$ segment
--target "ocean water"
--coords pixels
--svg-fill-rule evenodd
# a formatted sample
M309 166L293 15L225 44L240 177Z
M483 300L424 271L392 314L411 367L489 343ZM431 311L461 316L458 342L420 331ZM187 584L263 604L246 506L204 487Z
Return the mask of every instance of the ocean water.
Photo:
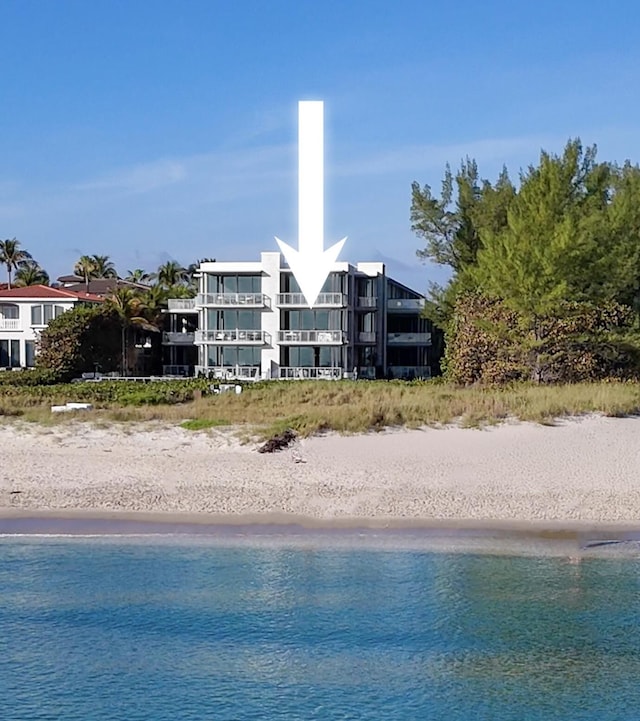
M576 564L566 557L534 557L387 548L333 547L329 544L219 544L201 540L4 538L0 543L0 720L5 721L161 721L267 719L316 719L490 721L632 721L640 718L640 560L634 555L587 558Z

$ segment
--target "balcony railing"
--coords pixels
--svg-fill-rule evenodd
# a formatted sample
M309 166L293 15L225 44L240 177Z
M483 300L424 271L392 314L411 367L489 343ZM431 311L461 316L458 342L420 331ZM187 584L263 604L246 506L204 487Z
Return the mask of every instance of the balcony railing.
M363 343L376 343L376 332L358 332L358 342Z
M240 379L247 380L260 378L261 370L259 366L240 366L218 367L196 366L195 371L197 376L201 375L212 379L229 380L236 380Z
M15 331L20 330L20 320L18 319L4 318L0 318L0 330L11 331Z
M406 312L419 312L424 309L425 299L423 298L417 298L413 299L387 299L387 309L391 312L395 311Z
M389 366L388 369L389 374L392 378L405 380L420 379L427 379L431 377L431 370L430 366Z
M187 299L168 299L168 310L171 311L192 312L196 312L196 302L195 298L191 298Z
M163 332L162 339L162 343L166 345L193 345L195 342L195 332Z
M163 365L163 375L168 376L178 376L185 377L190 376L193 366L183 365Z
M357 308L377 308L378 302L378 298L375 296L360 296L357 300Z
M279 331L278 336L279 342L285 344L300 344L339 345L344 343L345 339L345 333L341 330L288 330L286 331Z
M319 294L313 305L314 308L321 307L345 307L347 303L346 295L338 292L327 292ZM308 307L309 305L303 293L283 293L277 295L277 303L280 306L295 307Z
M431 333L387 333L387 343L390 345L431 345Z
M280 367L280 379L287 379L297 380L310 379L317 379L338 380L343 377L343 372L342 368L336 367Z
M232 307L236 306L247 307L268 307L270 301L269 297L261 293L208 293L204 294L199 294L196 299L199 306L220 307Z
M227 330L211 330L197 331L195 335L195 339L197 343L202 343L217 344L221 345L226 344L240 344L261 345L270 343L270 335L264 331L258 330L251 330L229 329Z

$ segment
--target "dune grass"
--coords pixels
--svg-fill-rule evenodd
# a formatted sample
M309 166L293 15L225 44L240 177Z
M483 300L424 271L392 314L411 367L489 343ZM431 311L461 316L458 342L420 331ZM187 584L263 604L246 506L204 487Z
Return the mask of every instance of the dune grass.
M522 384L496 388L483 387L461 388L439 382L290 381L286 382L273 381L246 385L242 394L226 393L194 399L193 393L181 392L168 397L168 402L158 402L158 389L148 388L148 403L142 387L135 388L135 402L106 396L99 384L81 388L84 384L58 388L57 392L37 393L29 389L6 396L0 389L0 416L21 418L28 421L55 424L83 419L104 422L126 422L159 421L198 430L227 425L241 425L258 431L260 435L269 436L290 428L305 436L325 431L356 433L397 426L412 427L457 423L465 427L479 427L512 418L550 424L558 417L597 413L613 416L635 415L640 412L640 384L609 382L554 386ZM51 414L50 404L80 399L94 401L95 410L86 412Z

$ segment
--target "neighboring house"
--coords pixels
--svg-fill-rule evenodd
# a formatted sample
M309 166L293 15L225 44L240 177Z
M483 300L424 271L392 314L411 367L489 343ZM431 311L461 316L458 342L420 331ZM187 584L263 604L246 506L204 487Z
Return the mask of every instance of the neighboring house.
M101 297L105 297L112 291L117 288L129 288L144 291L149 289L149 285L124 280L115 278L104 278L90 279L86 284L83 278L75 275L68 275L57 278L61 288L72 291L79 292L87 292Z
M0 368L10 368L31 367L35 366L36 340L41 330L47 326L50 320L80 304L99 303L104 300L96 295L39 285L20 287L0 291Z
M165 350L164 373L174 375L202 374L219 378L340 378L353 376L371 378L428 378L439 360L432 355L432 323L422 316L425 297L388 277L383 263L336 263L313 308L309 308L292 273L279 252L264 252L259 262L205 262L198 267L199 293L195 299L171 299L168 306L167 329L163 335Z

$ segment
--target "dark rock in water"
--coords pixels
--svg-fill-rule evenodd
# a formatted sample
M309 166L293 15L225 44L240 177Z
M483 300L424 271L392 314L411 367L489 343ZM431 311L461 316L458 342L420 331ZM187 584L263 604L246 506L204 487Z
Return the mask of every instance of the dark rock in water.
M297 436L293 430L287 429L281 434L275 436L270 439L262 446L258 450L259 453L271 453L286 449L292 443L296 440Z

